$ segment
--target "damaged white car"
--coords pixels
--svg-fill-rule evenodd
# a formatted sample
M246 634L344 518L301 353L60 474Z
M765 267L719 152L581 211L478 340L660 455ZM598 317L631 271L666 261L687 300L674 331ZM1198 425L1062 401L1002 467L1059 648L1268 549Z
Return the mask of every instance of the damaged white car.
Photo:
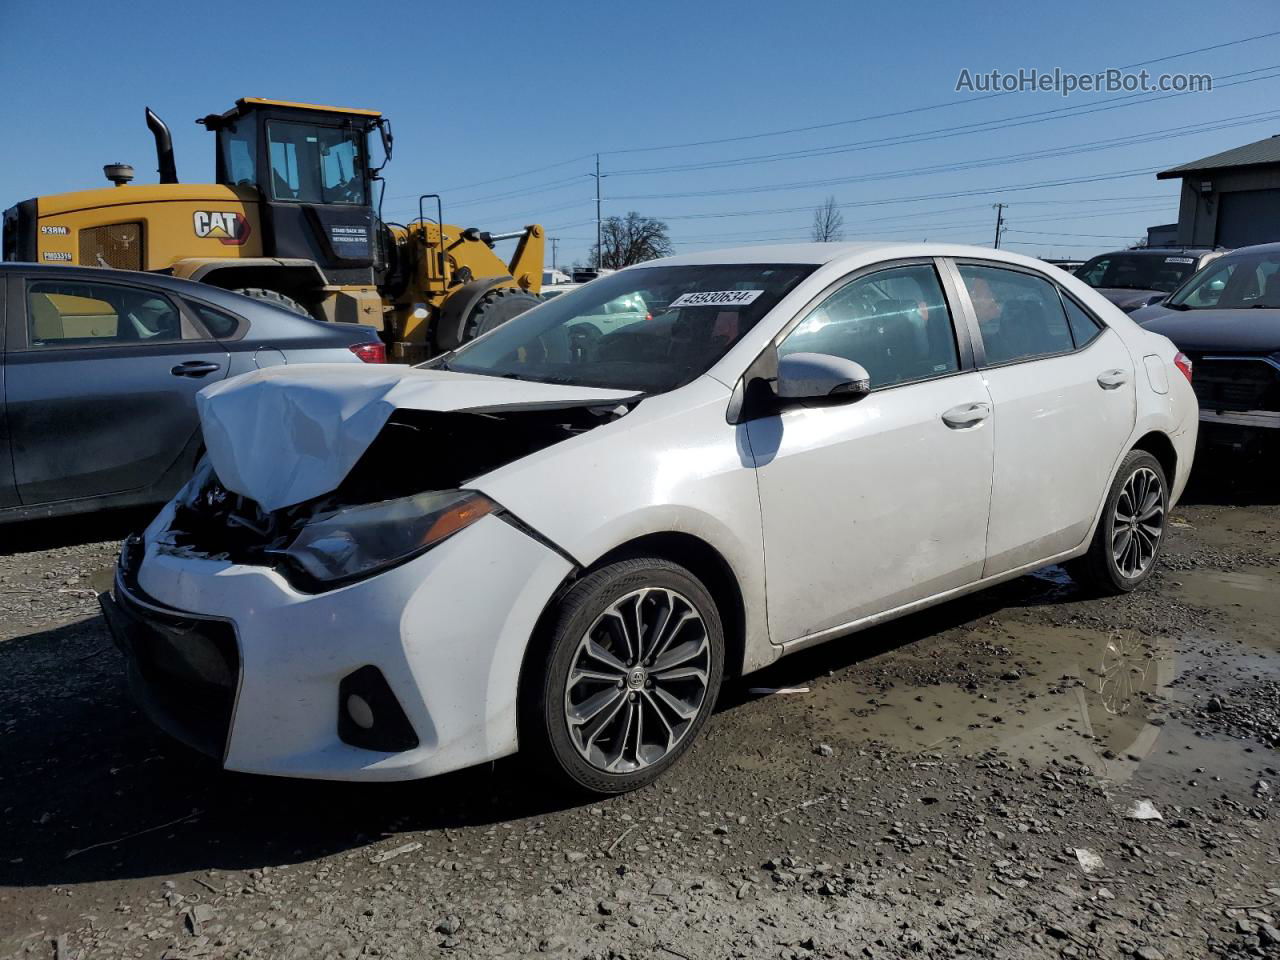
M613 274L538 307L425 367L280 366L216 384L199 396L207 457L198 474L139 537L126 542L105 611L127 659L133 691L154 722L237 772L382 781L424 777L525 751L581 789L617 793L650 782L689 748L714 707L721 682L808 646L1062 560L1096 588L1130 590L1152 573L1166 533L1166 516L1189 475L1198 422L1188 363L1166 338L1146 332L1083 283L1035 259L957 245L815 245L753 248L657 261ZM644 309L613 329L593 320L621 298Z

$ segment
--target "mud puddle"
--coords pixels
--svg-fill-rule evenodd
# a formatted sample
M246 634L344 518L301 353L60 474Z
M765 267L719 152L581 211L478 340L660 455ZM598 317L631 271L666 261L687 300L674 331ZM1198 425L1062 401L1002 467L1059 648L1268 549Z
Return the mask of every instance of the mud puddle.
M930 752L951 756L972 756L989 752L1038 764L1069 759L1089 767L1095 775L1116 782L1176 781L1192 788L1245 779L1275 757L1267 750L1258 751L1186 720L1202 709L1220 679L1280 675L1275 656L1280 618L1280 571L1243 572L1193 571L1179 573L1174 588L1185 602L1226 613L1221 622L1204 634L1148 634L1132 629L1106 631L1081 624L1052 623L1037 610L1055 604L1071 588L1069 579L1050 569L1033 581L1034 605L1002 612L1000 624L981 624L961 642L976 648L1007 650L1001 663L988 663L969 681L869 686L857 681L819 685L813 692L816 725L845 740L906 753Z

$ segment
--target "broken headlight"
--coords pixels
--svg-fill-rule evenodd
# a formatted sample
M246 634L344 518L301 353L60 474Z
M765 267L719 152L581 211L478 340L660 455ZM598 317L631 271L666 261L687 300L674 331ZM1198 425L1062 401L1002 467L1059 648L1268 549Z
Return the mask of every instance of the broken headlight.
M289 562L311 580L332 587L348 581L365 577L410 560L497 509L497 505L479 493L453 490L428 492L400 499L346 508L315 518L302 527L294 541L282 552Z

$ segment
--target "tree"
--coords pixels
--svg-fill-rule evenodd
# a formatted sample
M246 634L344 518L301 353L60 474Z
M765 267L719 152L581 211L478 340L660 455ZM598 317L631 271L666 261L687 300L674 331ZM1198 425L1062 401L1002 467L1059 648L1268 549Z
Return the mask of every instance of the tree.
M843 225L843 216L839 209L834 196L827 196L825 201L815 209L812 223L811 238L814 242L830 242L842 240L844 236Z
M603 221L601 229L601 250L592 245L592 259L599 267L617 269L671 254L673 249L666 224L653 218L640 216L636 211L630 211L623 217L610 217Z

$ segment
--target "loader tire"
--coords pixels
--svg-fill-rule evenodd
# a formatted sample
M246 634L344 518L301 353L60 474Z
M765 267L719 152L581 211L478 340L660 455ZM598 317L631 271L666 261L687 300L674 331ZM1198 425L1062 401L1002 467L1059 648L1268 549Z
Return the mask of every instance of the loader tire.
M465 325L462 342L466 342L484 334L542 302L539 298L525 291L507 287L492 290L485 294L472 310Z
M279 292L264 288L240 288L233 291L239 294L255 299L263 300L302 316L311 317L311 312L305 307L293 299Z

